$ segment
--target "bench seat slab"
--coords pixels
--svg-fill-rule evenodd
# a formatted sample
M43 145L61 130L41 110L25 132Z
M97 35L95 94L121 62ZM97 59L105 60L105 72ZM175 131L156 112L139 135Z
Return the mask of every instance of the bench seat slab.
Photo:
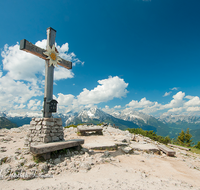
M42 154L55 151L57 150L66 149L64 148L69 148L81 145L82 144L84 144L84 139L75 139L71 140L58 142L54 142L42 144L34 146L32 146L30 147L30 151L34 154Z
M165 152L167 156L175 156L176 152L169 148L164 145L157 145L159 149L160 150L164 152L164 154Z

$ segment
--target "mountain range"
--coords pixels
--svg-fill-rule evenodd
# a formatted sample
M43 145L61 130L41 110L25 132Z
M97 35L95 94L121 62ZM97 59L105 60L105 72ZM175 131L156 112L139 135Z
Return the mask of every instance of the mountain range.
M14 128L18 127L17 124L16 124L12 122L8 119L4 117L0 117L0 129L4 128L11 129L9 128Z
M183 129L185 132L188 127L192 135L194 143L200 142L200 117L193 116L173 115L162 115L161 117L157 118L151 116L137 111L130 110L116 111L109 114L95 107L91 107L93 108L84 109L79 112L64 114L58 113L52 115L56 117L62 118L63 126L66 126L72 124L89 123L98 124L103 122L106 123L114 124L120 128L120 129L124 130L128 128L141 128L144 130L153 130L158 135L165 136L169 135L171 139L172 138L176 138ZM15 127L17 126L21 126L25 124L29 124L32 118L38 116L30 113L23 116L19 115L12 115L4 113L0 113L0 117L2 121L10 121L10 127L7 123L7 128ZM39 116L42 117L42 115Z

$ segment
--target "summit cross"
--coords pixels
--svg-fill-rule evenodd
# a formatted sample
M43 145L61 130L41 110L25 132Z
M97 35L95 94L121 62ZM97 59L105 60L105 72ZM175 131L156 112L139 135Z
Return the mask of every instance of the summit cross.
M47 29L47 48L46 50L39 47L35 45L24 39L20 41L20 50L22 50L28 52L37 56L45 60L45 81L44 100L43 113L43 117L47 118L51 118L52 116L52 112L56 112L57 108L57 101L53 99L53 84L54 70L54 66L57 66L57 64L67 69L72 69L72 62L64 60L57 55L59 54L55 46L55 42L56 32L57 31L50 27L48 28Z

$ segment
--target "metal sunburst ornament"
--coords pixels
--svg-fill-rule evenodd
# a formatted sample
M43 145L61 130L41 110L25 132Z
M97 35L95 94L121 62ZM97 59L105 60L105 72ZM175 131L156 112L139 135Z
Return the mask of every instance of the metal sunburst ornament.
M52 47L52 50L50 46L47 47L47 51L42 53L47 56L49 56L45 59L49 59L49 66L53 65L54 67L57 66L58 67L57 63L60 61L62 61L60 57L58 55L60 54L56 52L56 49L54 44Z

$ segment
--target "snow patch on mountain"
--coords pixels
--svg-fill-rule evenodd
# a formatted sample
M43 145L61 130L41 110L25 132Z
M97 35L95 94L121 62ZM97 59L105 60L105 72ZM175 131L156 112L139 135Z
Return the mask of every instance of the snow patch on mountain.
M160 116L159 120L165 123L173 123L180 122L195 123L200 123L200 117L194 116L178 115L164 115L164 114Z
M95 115L89 111L87 113L89 117L95 117Z
M75 114L75 115L68 118L66 122L66 126L67 125L74 122L74 121L78 119L79 120L82 122L89 122L90 120L97 119L101 121L102 121L108 117L110 116L110 115L106 113L95 107L90 107L92 108L86 108L81 111L77 114Z
M145 123L147 123L148 117L148 116L142 113L134 111L130 111L125 110L121 111L111 113L112 116L114 117L128 121L131 121L138 124L138 120L140 120L144 122Z

